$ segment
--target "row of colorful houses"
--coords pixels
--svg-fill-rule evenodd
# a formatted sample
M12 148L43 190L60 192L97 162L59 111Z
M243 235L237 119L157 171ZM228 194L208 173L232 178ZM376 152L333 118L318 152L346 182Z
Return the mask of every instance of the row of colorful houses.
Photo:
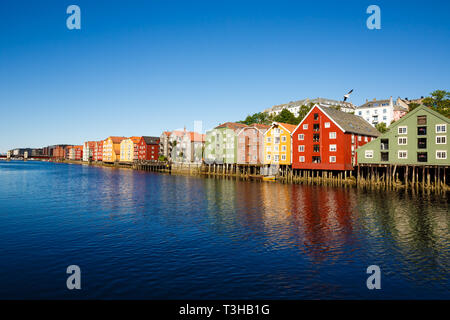
M281 166L289 166L293 169L328 170L353 170L356 164L377 164L450 165L448 155L448 133L449 119L425 106L418 107L393 123L385 134L381 134L368 122L358 115L338 110L334 108L316 104L298 125L274 122L270 125L257 124L249 125L231 122L223 123L203 134L185 130L164 131L160 137L139 136L127 137L111 136L101 141L87 141L81 146L60 146L53 149L54 156L73 160L113 162L132 162L140 160L157 160L162 158L172 162L216 164L217 165L253 165L277 169ZM262 170L263 175L272 171Z

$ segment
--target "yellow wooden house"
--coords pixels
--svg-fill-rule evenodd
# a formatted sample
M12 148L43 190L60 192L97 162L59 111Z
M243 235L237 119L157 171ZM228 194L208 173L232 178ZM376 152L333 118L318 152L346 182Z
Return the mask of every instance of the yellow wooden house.
M273 122L271 126L264 135L264 165L292 165L291 142L291 133L295 130L296 126L290 124L275 122Z
M103 162L119 162L120 160L120 144L122 140L126 139L126 137L119 137L111 136L109 137L103 141Z
M133 161L138 159L138 145L141 139L141 137L134 137L136 136L125 139L120 142L120 162L133 162Z

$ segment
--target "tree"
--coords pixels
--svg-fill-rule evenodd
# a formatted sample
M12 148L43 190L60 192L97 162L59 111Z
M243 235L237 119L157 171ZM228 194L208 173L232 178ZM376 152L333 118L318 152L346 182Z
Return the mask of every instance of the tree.
M376 123L375 128L381 133L385 133L387 131L387 127L385 123L383 122L381 122L377 124Z
M292 112L285 108L276 116L274 117L274 121L284 123L292 124L296 124L296 120L297 120L295 116Z
M450 92L443 90L436 90L431 93L431 97L427 97L422 100L422 103L426 106L442 114L447 117L450 117Z
M238 121L238 123L242 123L248 125L250 125L256 123L261 124L265 124L267 125L271 123L271 117L268 113L264 112L260 112L252 115L248 115L245 120L241 121Z
M415 103L413 102L408 105L409 107L409 111L412 111L416 108L420 106L420 105L419 103Z

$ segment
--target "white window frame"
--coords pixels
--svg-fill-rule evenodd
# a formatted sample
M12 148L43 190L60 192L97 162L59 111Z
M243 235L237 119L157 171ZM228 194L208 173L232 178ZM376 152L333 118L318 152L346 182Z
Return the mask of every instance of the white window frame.
M271 155L269 154L267 154L266 159L270 161L271 159Z
M329 159L330 164L331 163L335 163L336 161L336 156L330 156Z
M284 144L281 148L282 153L283 152L286 152L286 147Z
M447 150L436 150L435 158L438 160L446 160L447 158ZM438 153L442 153L446 156L444 157L438 157Z
M362 136L358 136L358 140L359 142L362 141Z
M336 132L329 132L329 139L336 139L337 135Z
M286 154L282 154L281 157L281 161L286 161Z
M298 134L298 140L304 140L304 134Z
M435 133L446 133L447 131L447 124L436 124L435 127ZM444 131L438 131L438 127L439 128L442 127L444 128Z
M405 126L399 126L398 129L398 134L407 134L407 130L408 132L407 128L409 127ZM404 130L400 130L403 129L405 129L405 132L400 132Z
M299 158L299 162L305 162L305 157L304 156L300 156Z
M407 137L398 137L398 145L406 145L408 144ZM401 140L405 140L405 143L401 143Z
M331 126L330 122L325 122L324 124L324 128L330 128L330 124Z
M448 138L444 135L439 135L441 136L436 136L436 138L435 143L441 145L445 145L447 140L445 139ZM441 142L438 142L438 138L440 138L441 140ZM443 142L442 142L442 138L445 141Z
M398 150L397 154L397 158L400 159L408 159L408 151L406 150ZM400 155L404 153L405 155L404 157Z
M305 150L305 146L303 145L298 145L298 152L304 152Z
M368 159L373 159L373 150L366 150L365 153L365 158Z
M308 124L304 124L303 126L303 130L307 130L308 128Z
M282 136L281 138L281 142L286 142L287 140L286 136Z
M329 151L332 152L337 152L337 145L335 144L330 144L329 147Z

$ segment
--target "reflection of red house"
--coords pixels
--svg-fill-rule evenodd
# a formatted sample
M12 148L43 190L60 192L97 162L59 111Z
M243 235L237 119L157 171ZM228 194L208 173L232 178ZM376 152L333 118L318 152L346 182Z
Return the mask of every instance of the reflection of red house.
M142 136L137 146L137 151L138 155L137 155L139 160L158 160L159 154L159 148L160 138L158 137Z
M315 105L292 133L292 169L344 170L353 170L353 166L356 162L356 149L379 135L379 132L361 117L332 108Z

